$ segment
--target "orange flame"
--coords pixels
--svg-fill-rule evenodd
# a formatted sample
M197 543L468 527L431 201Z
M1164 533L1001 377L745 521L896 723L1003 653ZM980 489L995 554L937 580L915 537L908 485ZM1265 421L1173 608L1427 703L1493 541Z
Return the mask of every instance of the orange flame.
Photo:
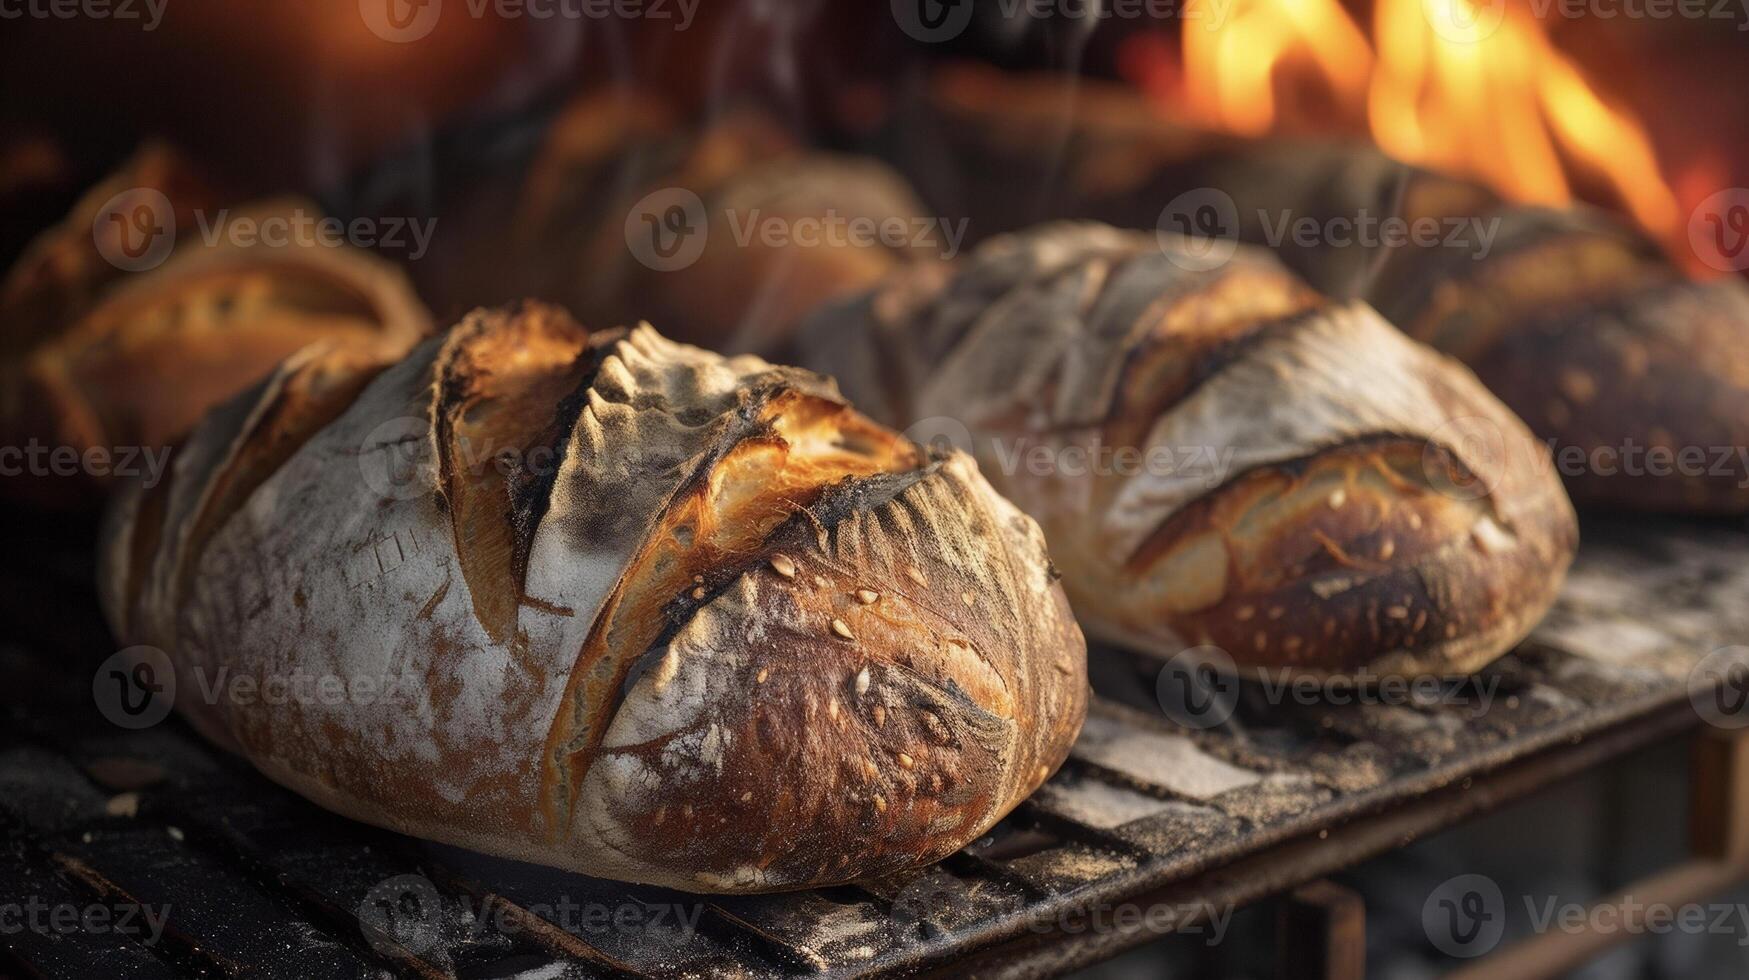
M1510 199L1555 205L1571 201L1576 177L1614 198L1643 228L1664 242L1676 242L1683 231L1678 197L1662 174L1647 133L1633 115L1603 99L1572 60L1553 46L1535 18L1498 0L1375 0L1370 38L1337 0L1190 0L1182 37L1182 77L1173 77L1159 39L1137 38L1124 59L1134 78L1166 99L1171 109L1194 123L1247 136L1315 126L1277 104L1279 93L1320 90L1343 121L1364 126L1384 151L1406 162L1480 179Z

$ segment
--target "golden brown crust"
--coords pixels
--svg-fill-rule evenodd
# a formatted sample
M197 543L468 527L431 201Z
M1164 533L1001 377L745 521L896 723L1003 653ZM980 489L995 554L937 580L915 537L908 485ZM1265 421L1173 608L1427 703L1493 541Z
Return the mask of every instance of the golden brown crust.
M883 243L799 244L798 222L873 223L894 219L921 220L926 210L897 175L874 160L807 151L773 119L751 110L732 110L701 128L676 124L674 113L649 95L620 92L587 97L570 106L549 133L517 208L516 262L527 290L614 324L653 319L675 338L729 352L782 353L796 322L819 302L862 290L918 253L943 248L938 240L916 248ZM696 197L704 214L688 213L688 240L702 235L702 252L679 267L652 268L628 246L628 224L645 196L674 188ZM771 222L784 222L787 239L768 240L760 229ZM612 143L599 137L605 131L620 134Z
M315 342L380 347L377 357L396 358L430 330L427 314L401 273L385 262L358 250L306 242L270 246L257 239L246 245L229 239L211 245L195 240L185 242L159 267L117 278L79 272L48 300L45 292L20 307L81 307L81 315L40 332L51 335L2 368L15 379L0 407L0 431L8 445L42 444L76 449L138 447L161 452L175 442L209 409L258 381L295 350ZM237 213L232 219L264 221L314 210L308 203L291 200L261 204ZM7 489L44 489L42 481L12 480Z
M1321 675L1461 673L1481 667L1525 633L1552 599L1559 581L1548 576L1572 543L1550 542L1556 553L1548 554L1508 533L1488 499L1444 494L1427 475L1436 466L1453 486L1468 486L1478 477L1441 446L1426 441L1385 436L1331 447L1306 460L1241 474L1218 491L1177 512L1130 561L1131 587L1150 586L1145 600L1113 604L1135 618L1125 629L1141 635L1163 609L1176 634L1233 652L1236 661L1257 669L1287 668ZM1376 660L1360 659L1354 651L1394 651ZM1558 513L1534 515L1537 520L1559 522Z
M1241 667L1330 674L1463 672L1502 653L1547 609L1577 541L1573 515L1543 452L1520 423L1456 364L1406 340L1364 306L1323 302L1268 258L1243 249L1220 269L1195 271L1154 237L1091 225L1057 225L989 242L953 279L920 289L917 275L891 284L896 300L873 294L820 314L803 335L810 365L835 373L855 397L868 390L893 424L917 423L918 437L949 432L970 443L997 488L1042 522L1083 622L1091 633L1168 655L1195 642L1218 643ZM911 396L894 402L888 375L905 377Z
M1386 266L1373 292L1409 333L1467 361L1489 387L1550 442L1562 477L1581 504L1628 509L1727 514L1749 511L1749 363L1740 343L1749 319L1749 289L1739 277L1707 283L1686 282L1645 238L1590 211L1514 208L1499 212L1500 242L1485 260L1460 260L1433 250L1403 253Z
M679 852L694 870L695 886L741 890L831 883L891 872L943 857L983 832L1061 764L1085 710L1081 643L1063 595L1053 585L1035 528L974 483L977 474L962 456L915 471L842 483L774 533L730 581L699 604L682 603L663 642L646 654L644 675L626 697L583 789L584 819L603 828L602 839L642 863L656 864ZM699 833L722 819L745 830L727 840ZM720 686L737 694L692 702L687 692ZM688 724L675 729L666 713L690 702ZM772 787L773 771L814 774ZM654 775L658 793L638 792ZM697 739L697 751L673 751Z
M592 874L700 890L763 891L850 880L939 858L982 833L1061 764L1085 711L1084 645L1032 522L994 494L965 456L935 457L855 413L820 376L672 344L647 327L589 333L549 306L482 312L380 373L302 354L259 390L220 409L194 434L167 491L123 496L106 532L104 594L111 620L127 639L165 647L179 671L271 681L293 675L402 683L391 703L202 700L183 706L204 734L238 748L269 775L333 810L408 833ZM372 467L386 455L413 451L412 481L386 485ZM558 447L557 459L530 467L541 447Z
M984 66L949 66L934 72L922 98L902 111L894 133L910 173L932 200L957 202L982 234L1068 216L1146 229L1188 188L1218 188L1235 206L1226 234L1270 247L1281 261L1327 295L1363 297L1412 336L1462 360L1553 449L1566 485L1581 504L1625 509L1709 513L1749 512L1749 389L1740 378L1749 364L1739 339L1749 320L1749 288L1739 277L1693 286L1649 238L1596 209L1579 206L1550 209L1512 205L1473 182L1404 165L1355 140L1320 143L1282 138L1242 139L1190 130L1161 119L1149 98L1133 88L1085 80L1068 88L1055 76L1004 73ZM1368 216L1436 228L1435 244L1301 241L1259 224L1258 218L1332 229ZM964 161L957 181L942 159Z
M220 196L186 158L168 144L148 143L109 177L83 194L63 221L39 234L26 248L0 283L0 357L14 358L35 347L73 322L97 300L105 287L127 274L104 256L123 254L122 237L135 231L118 223L98 220L117 195L132 191L158 192L170 203L171 213L153 217L172 222L177 236L185 238L196 226L194 211L214 205Z

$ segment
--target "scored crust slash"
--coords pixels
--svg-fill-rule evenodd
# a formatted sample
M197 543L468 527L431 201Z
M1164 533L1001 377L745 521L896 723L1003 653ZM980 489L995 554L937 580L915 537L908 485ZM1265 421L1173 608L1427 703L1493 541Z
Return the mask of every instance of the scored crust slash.
M822 310L804 326L802 347L809 366L836 374L855 401L894 426L939 416L956 419L972 434L973 451L998 489L1041 522L1085 628L1101 639L1171 657L1192 646L1214 644L1245 672L1280 670L1320 676L1462 674L1488 663L1519 641L1551 604L1577 544L1576 518L1540 444L1463 366L1403 336L1364 304L1327 301L1266 254L1242 247L1218 269L1194 269L1153 235L1066 222L990 240L961 269L917 268L860 297ZM1058 460L1083 458L1102 447L1229 446L1233 471L1223 480L1175 469L1004 466L1001 445L1043 445Z
M123 497L104 550L108 611L120 635L150 637L184 668L267 678L288 671L420 678L421 711L370 712L345 703L193 704L184 710L202 731L238 748L269 776L341 813L407 833L602 876L701 890L762 891L850 881L942 858L981 834L1060 765L1086 711L1085 648L1034 523L993 492L967 456L930 453L852 410L826 378L749 357L726 358L667 341L651 329L588 331L551 306L478 311L394 365L348 357L340 346L289 360L274 377L213 413L191 436L177 481ZM413 469L417 492L384 492L361 474L359 448L385 419L423 417L435 464ZM464 444L554 448L554 467L467 467L460 449ZM383 528L367 555L391 551L370 587L319 570L344 567L365 528Z

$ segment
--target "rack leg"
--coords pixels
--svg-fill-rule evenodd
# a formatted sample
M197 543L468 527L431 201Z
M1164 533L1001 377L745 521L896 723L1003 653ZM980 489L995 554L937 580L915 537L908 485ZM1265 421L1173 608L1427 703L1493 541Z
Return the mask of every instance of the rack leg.
M1284 980L1363 980L1365 973L1366 924L1364 903L1360 894L1325 879L1308 883L1290 892L1282 901L1277 924L1278 975Z

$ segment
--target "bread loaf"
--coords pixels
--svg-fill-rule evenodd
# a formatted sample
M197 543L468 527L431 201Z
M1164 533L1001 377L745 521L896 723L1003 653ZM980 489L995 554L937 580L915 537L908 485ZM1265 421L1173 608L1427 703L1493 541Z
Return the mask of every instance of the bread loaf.
M848 881L942 858L984 832L1061 764L1086 709L1085 649L1035 524L994 493L965 455L934 455L853 411L824 378L749 357L725 358L666 340L650 329L586 331L552 306L478 311L387 370L328 351L308 351L201 423L166 485L119 500L105 539L106 606L119 635L168 650L183 693L200 677L371 679L399 694L387 703L177 698L201 732L240 751L271 778L342 814L409 834L599 876L705 891L768 891Z
M1749 357L1740 341L1749 329L1749 285L1739 277L1692 283L1649 238L1599 209L1581 205L1547 208L1511 204L1477 183L1399 163L1357 140L1247 139L1197 131L1164 119L1143 93L1124 86L1081 79L1070 91L1057 76L1009 74L976 65L941 69L893 126L894 155L933 203L960 209L980 235L1064 217L1153 230L1165 211L1225 204L1216 233L1269 248L1325 295L1364 299L1410 335L1460 359L1547 444L1573 498L1583 505L1639 510L1711 513L1749 513ZM1401 221L1430 235L1434 243L1306 240L1282 233L1287 224L1352 228L1361 219Z
M261 379L284 357L316 341L332 341L379 360L397 358L431 330L428 316L403 275L387 262L351 247L295 237L274 245L264 236L225 235L224 228L321 217L313 204L291 198L195 215L212 206L170 151L150 148L121 173L82 201L65 224L42 235L7 278L3 304L10 353L0 361L0 444L24 451L101 451L112 456L165 451L209 409ZM131 273L111 263L93 241L112 226L94 219L104 205L94 197L144 189L162 194L176 215L153 215L177 243L161 263ZM69 480L27 471L9 475L4 484L12 494L64 502L92 490L108 469ZM210 239L197 231L202 220L221 231Z
M685 118L650 93L613 90L574 99L550 125L521 185L509 227L490 227L462 244L474 258L455 263L457 276L433 286L439 295L452 296L463 285L468 303L499 303L525 294L548 298L590 319L624 323L649 318L677 339L728 352L783 353L800 318L820 302L859 291L917 256L937 256L948 247L942 234L927 239L913 231L926 212L901 178L875 159L806 150L790 132L762 112L737 107L704 124ZM880 235L881 222L902 222L903 235Z
M1222 265L1204 268L1189 251L1147 235L1087 224L1062 224L991 240L959 270L921 269L813 317L802 335L808 364L836 375L855 400L917 436L967 439L990 482L1042 525L1084 628L1096 637L1169 656L1191 645L1214 644L1245 670L1281 669L1325 676L1456 674L1484 665L1520 639L1551 603L1577 542L1574 516L1540 444L1463 366L1407 339L1362 303L1329 303L1264 254L1242 248Z
M1406 332L1462 359L1549 444L1574 499L1588 505L1637 510L1729 514L1749 512L1749 356L1742 343L1749 334L1749 284L1736 277L1705 282L1690 281L1643 235L1591 208L1549 209L1502 205L1478 213L1498 227L1492 250L1484 258L1439 248L1404 248L1389 255L1365 293Z
M71 324L97 300L105 288L128 273L104 255L125 255L124 236L154 233L131 226L123 213L120 220L106 220L105 209L118 203L145 204L149 193L161 194L171 209L167 215L150 215L174 238L190 237L196 226L195 211L216 205L223 196L179 151L163 143L147 143L107 178L83 194L60 223L36 235L19 255L0 284L0 357L13 360Z

